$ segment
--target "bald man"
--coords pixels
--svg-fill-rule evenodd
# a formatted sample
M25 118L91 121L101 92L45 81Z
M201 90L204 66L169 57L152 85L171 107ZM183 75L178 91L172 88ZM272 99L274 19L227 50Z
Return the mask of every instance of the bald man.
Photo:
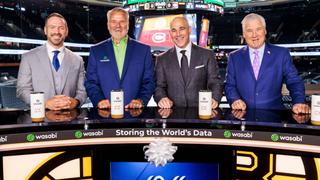
M157 57L156 66L156 88L154 98L160 108L171 108L172 106L179 107L198 107L198 94L200 90L208 90L212 91L212 109L218 107L222 94L221 80L218 74L218 67L213 50L205 49L193 44L190 40L190 35L192 30L188 23L188 20L182 16L177 16L170 22L170 36L175 45L166 52Z

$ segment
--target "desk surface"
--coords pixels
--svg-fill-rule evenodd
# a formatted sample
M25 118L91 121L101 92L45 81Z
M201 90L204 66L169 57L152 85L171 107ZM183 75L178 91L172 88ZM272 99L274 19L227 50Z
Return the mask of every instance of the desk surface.
M69 111L47 111L45 121L40 123L31 123L30 111L0 111L0 143L1 151L16 150L27 148L59 146L67 146L119 143L149 143L156 137L165 137L170 139L174 143L223 145L232 146L242 146L268 148L313 152L320 153L320 126L313 125L310 119L310 115L297 115L288 110L259 110L233 111L229 109L219 109L213 111L213 117L208 120L202 120L198 118L198 112L197 108L182 108L161 110L156 108L146 108L125 111L125 117L122 119L111 119L109 110L84 109Z
M133 124L136 124L136 127L144 128L155 122L164 121L172 127L180 128L187 127L194 127L192 128L203 127L211 128L214 126L218 126L222 129L226 125L229 129L233 126L236 128L244 124L253 128L263 128L271 130L274 128L292 131L296 130L298 134L302 129L306 129L302 132L307 134L312 132L308 131L308 130L320 132L320 126L317 126L318 123L310 120L310 115L300 115L294 114L289 110L258 110L250 109L246 111L237 111L229 109L221 109L213 110L212 118L208 120L198 119L198 108L186 108L164 109L152 108L125 110L124 118L120 119L112 119L110 115L110 110L99 110L90 108L92 109L81 109L62 111L46 111L46 117L43 123L32 123L29 111L17 110L0 110L0 133L11 129L31 127L49 127L56 128L60 126L66 128L81 124L95 124L101 127L108 126L111 124L117 124L113 126L128 127ZM161 127L159 123L151 125L153 127Z

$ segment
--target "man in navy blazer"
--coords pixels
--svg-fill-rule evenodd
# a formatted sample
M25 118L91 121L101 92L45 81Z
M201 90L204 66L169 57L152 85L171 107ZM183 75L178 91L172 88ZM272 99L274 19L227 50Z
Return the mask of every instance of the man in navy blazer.
M119 7L117 7L107 12L108 25L108 29L112 37L91 47L88 62L85 85L87 93L95 107L102 108L110 108L110 93L112 90L121 89L124 91L124 102L126 108L141 108L148 103L153 93L155 87L154 72L154 64L152 60L151 51L149 46L140 43L128 37L129 21L129 15L127 11Z
M246 16L242 21L243 36L246 40L247 46L230 53L228 61L227 72L225 86L225 93L228 101L233 109L238 109L245 110L246 108L263 109L283 109L281 91L283 82L285 83L289 91L292 98L294 113L310 113L310 109L308 105L305 104L305 90L303 82L299 76L290 56L289 52L286 48L280 47L265 43L266 35L266 24L264 18L257 14L252 13Z

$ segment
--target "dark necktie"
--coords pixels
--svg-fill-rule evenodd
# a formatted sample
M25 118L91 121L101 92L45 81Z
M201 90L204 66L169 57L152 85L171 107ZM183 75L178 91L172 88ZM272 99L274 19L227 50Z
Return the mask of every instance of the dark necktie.
M61 52L57 50L52 52L54 53L54 54L52 62L53 66L54 67L57 72L60 66L60 63L58 58L58 54Z
M188 63L188 59L186 55L185 54L186 50L181 50L180 53L182 54L181 61L181 72L185 83L187 82L188 68L189 70Z

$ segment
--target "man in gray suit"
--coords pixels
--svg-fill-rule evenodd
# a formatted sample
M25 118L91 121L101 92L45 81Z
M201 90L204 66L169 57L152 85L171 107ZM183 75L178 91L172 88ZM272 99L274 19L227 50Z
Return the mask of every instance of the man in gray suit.
M67 23L64 17L57 13L52 13L46 18L44 30L47 37L47 43L32 50L22 55L18 76L17 87L17 97L24 101L25 103L30 104L30 93L35 92L44 92L45 103L45 107L51 110L72 109L83 103L86 99L86 92L84 86L84 64L82 58L71 51L64 46L64 41L68 34L68 28Z
M178 16L171 21L170 26L170 36L175 45L174 47L157 57L156 68L156 88L154 98L160 108L171 108L172 106L183 107L198 107L198 94L200 90L208 90L212 91L213 98L212 105L212 109L217 108L222 95L222 84L218 72L218 68L213 51L202 48L191 43L190 36L192 30L188 23L188 20L182 16Z

